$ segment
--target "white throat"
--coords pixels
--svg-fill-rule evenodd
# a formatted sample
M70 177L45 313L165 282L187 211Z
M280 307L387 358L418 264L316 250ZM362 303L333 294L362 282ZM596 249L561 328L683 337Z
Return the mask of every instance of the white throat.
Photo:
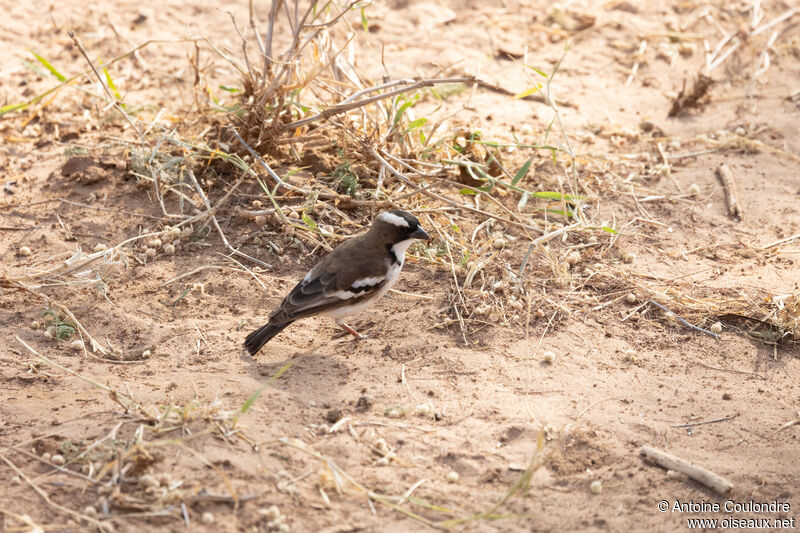
M415 239L407 239L394 244L391 248L392 251L398 259L400 266L402 266L404 262L406 250Z

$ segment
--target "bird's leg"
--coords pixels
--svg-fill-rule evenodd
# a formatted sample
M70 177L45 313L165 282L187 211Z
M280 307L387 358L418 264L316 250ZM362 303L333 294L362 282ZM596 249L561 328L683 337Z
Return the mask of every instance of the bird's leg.
M336 320L336 324L344 330L349 333L353 335L357 340L361 340L367 338L360 334L352 328L346 324L343 320L339 319L340 320Z

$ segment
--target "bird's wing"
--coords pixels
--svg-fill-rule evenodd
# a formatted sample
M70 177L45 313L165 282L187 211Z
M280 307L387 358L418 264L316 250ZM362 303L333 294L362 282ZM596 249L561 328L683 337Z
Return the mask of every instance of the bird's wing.
M270 323L281 323L295 320L347 305L354 305L373 295L387 283L388 264L386 258L381 254L359 255L357 261L344 264L337 260L339 255L332 253L309 272L304 279L293 288L270 318ZM369 276L362 275L364 271L371 272Z

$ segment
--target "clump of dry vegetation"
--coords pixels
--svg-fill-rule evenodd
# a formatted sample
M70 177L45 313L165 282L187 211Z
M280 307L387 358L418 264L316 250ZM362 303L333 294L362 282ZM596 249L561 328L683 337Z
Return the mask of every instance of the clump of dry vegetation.
M140 47L109 62L100 72L76 38L74 42L84 54L111 110L128 123L137 140L127 145L130 174L153 192L164 218L142 234L91 254L81 253L32 277L24 275L5 278L17 288L37 289L31 279L58 279L58 283L102 284L111 274L109 270L130 261L146 262L161 254L172 254L186 240L218 233L235 263L228 268L273 268L274 261L257 258L230 243L216 218L221 209L261 224L262 231L252 239L280 261L286 251L282 238L290 235L293 245L328 251L343 237L333 228L361 228L380 208L399 207L426 214L440 237L432 246L411 249L420 260L444 266L454 278L447 314L436 327L454 327L466 343L471 326L523 324L529 328L533 319L564 311L567 299L585 306L582 290L595 286L590 295L595 307L620 296L602 291L587 264L604 261L614 277L623 274L607 263L622 228L586 215L608 187L623 189L635 170L627 160L596 161L575 156L549 88L561 62L550 72L524 67L532 86L515 97L536 99L551 109L553 119L542 144L524 144L515 139L489 140L479 131L452 127L435 113L449 94L473 87L505 91L472 77L366 81L356 68L350 12L359 13L365 30L368 25L368 6L360 3L310 2L308 6L272 1L264 24L254 4L247 24L230 23L240 39L241 50L227 50L206 39L195 39L196 115L192 121L169 129L138 119L125 105L114 84L110 70L116 61L134 54ZM225 103L213 94L198 62L201 43L238 72L240 87L224 87L231 97ZM738 134L703 141L713 150L764 147ZM643 174L669 174L670 157L658 140L661 165L641 164ZM614 143L641 141L644 131L596 132ZM259 182L265 200L246 201L237 195L243 182ZM708 317L739 313L740 304L707 308ZM59 88L81 81L80 75L67 79L42 57L37 58L64 83ZM787 313L775 309L764 314L780 331L792 331L773 321ZM708 72L718 67L724 59L716 49L705 66ZM41 101L49 92L21 106L6 106L4 113L21 109ZM645 185L630 183L634 196L651 194ZM542 288L555 289L564 301L546 295ZM526 249L521 265L513 263L519 249ZM104 349L89 336L87 340L96 352ZM556 237L560 242L552 249L542 246ZM634 56L644 62L644 46ZM751 35L763 34L762 25L753 29ZM82 336L89 333L77 323Z

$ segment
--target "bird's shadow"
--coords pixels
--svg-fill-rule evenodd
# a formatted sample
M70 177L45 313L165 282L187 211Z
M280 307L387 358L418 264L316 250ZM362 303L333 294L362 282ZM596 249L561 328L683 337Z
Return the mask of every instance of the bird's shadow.
M353 369L340 357L323 346L317 346L312 349L291 354L287 351L261 353L255 358L247 354L241 356L248 364L248 373L255 379L262 382L271 381L271 387L286 392L305 404L311 401L318 403L336 403L340 400L338 392L348 381Z

